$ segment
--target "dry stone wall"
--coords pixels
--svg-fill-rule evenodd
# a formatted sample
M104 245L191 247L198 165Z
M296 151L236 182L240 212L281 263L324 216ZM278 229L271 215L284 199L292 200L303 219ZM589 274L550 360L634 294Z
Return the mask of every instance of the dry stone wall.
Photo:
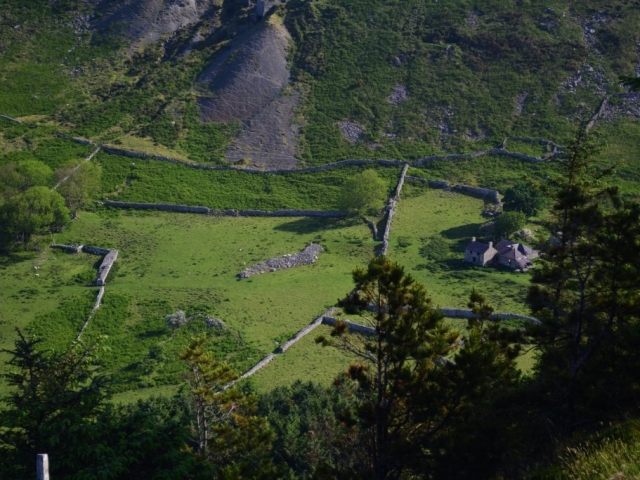
M8 116L9 115L0 114L0 118L4 118L6 120L17 123L22 123L21 121L15 118Z
M72 169L70 173L58 182L52 189L53 190L58 190L56 189L65 182L79 169L82 164L89 161L93 159L95 155L99 152L101 147L98 146L93 152L80 163Z
M420 166L434 161L449 160L458 160L471 159L483 156L492 155L509 157L532 163L538 163L545 162L547 159L519 153L515 152L511 152L501 148L495 148L493 149L485 150L464 154L440 155L429 156L421 158L413 162L413 166Z
M101 305L102 300L105 292L105 287L106 286L102 285L99 290L95 300L94 305L90 313L78 334L76 338L76 342L80 339L82 335L88 326L92 318Z
M319 255L324 249L321 245L312 243L296 254L290 254L270 259L264 262L261 262L243 271L237 275L240 279L263 273L285 269L312 264L316 262Z
M212 210L206 207L198 206L175 205L171 204L138 203L110 201L107 201L103 204L108 207L142 210L150 209L153 210L186 213L193 213L209 215L212 215Z
M249 370L236 379L232 381L223 387L222 386L222 391L223 391L231 387L241 380L250 377L258 371L263 368L271 362L276 356L274 353L268 355L255 365Z
M391 225L393 217L395 214L396 205L400 198L400 196L408 169L410 165L405 163L392 197L388 199L386 206L386 214L382 238L382 244L378 251L379 255L386 255L389 248L389 241L391 230Z
M82 252L82 245L70 245L52 244L49 248L55 249L59 249L65 251L69 253L77 254Z
M501 203L499 191L485 188L463 185L450 185L448 182L439 180L430 180L419 177L411 176L407 176L406 180L414 182L418 182L428 184L430 187L456 190L473 195L475 195L489 198L493 203L500 205Z
M62 250L70 253L77 254L81 252L94 255L104 256L103 260L98 270L95 284L100 287L98 291L94 305L84 324L78 334L75 342L79 341L82 335L88 326L91 320L101 305L102 300L105 293L106 280L111 269L118 256L118 250L110 250L92 246L84 245L72 245L52 244L49 248Z
M346 325L349 332L353 333L357 333L367 335L376 335L377 333L375 328L352 322L348 320L343 320ZM335 326L338 320L336 318L328 316L324 316L322 319L322 324L330 326Z
M334 313L335 308L330 308L314 320L307 326L298 332L289 340L283 344L277 349L278 353L284 353L293 345L302 338L310 333L316 328L322 324L324 319L326 315L330 315Z
M592 129L595 125L605 113L610 99L610 95L606 95L599 106L599 107L590 119L584 128L587 132Z
M524 315L512 313L494 313L492 316L493 318L501 320L520 320L530 322L536 324L541 324L540 320L536 318ZM463 309L441 308L439 309L445 317L454 318L465 318L463 319L473 318L475 314L471 310Z
M163 161L203 170L235 170L253 174L275 174L310 173L348 166L376 165L385 166L401 166L408 162L390 159L355 159L345 160L313 167L286 169L261 169L243 168L234 166L214 165L205 165L159 155L136 151L99 144L105 153L119 155L134 158ZM416 167L435 161L459 160L470 159L490 155L504 156L532 163L544 162L551 158L563 156L556 149L548 155L543 158L506 150L505 148L493 148L495 149L484 150L463 154L436 155L419 158L409 164ZM70 136L60 135L62 137L86 145L98 145L88 140Z
M96 284L100 286L105 286L107 277L112 267L118 256L118 250L110 250L105 256L98 270L98 276L97 274Z
M211 209L207 207L169 204L141 203L112 201L107 201L103 204L108 207L119 208L126 208L142 210L150 209L153 210L186 213L192 213L217 216L227 216L236 217L240 216L273 217L310 217L333 218L343 218L347 216L344 212L336 211L325 211L289 209L272 211L256 210L239 210L231 209L225 210Z

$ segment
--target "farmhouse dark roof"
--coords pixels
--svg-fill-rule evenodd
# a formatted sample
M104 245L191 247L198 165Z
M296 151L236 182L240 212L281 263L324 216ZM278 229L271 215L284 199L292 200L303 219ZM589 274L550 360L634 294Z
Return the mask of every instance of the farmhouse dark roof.
M537 253L536 251L529 247L525 245L521 244L519 244L518 249L522 254L526 256L530 256Z
M473 253L476 253L480 254L484 253L489 249L489 245L481 242L475 241L473 241L467 245L466 250L467 250Z
M507 247L513 243L510 240L506 239L502 239L497 243L495 247L498 252L499 252Z
M537 252L531 248L525 245L518 243L513 242L507 239L502 239L495 247L499 255L504 255L510 251L512 247L516 249L521 255L526 256L534 256Z

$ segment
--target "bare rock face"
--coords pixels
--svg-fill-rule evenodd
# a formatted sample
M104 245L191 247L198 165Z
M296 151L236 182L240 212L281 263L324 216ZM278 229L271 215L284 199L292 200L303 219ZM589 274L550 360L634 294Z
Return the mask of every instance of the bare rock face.
M241 121L242 131L227 149L226 158L229 162L240 162L263 168L292 168L299 162L295 156L298 144L299 125L294 123L294 112L299 103L300 95L294 91L287 92L283 90L289 83L290 73L287 66L287 59L290 37L284 25L271 17L247 37L236 40L209 65L198 80L199 88L211 92L211 97L197 100L201 110L201 122L226 122Z
M95 26L100 29L112 27L117 29L121 27L126 37L131 40L134 47L142 46L157 41L162 37L199 20L206 11L216 6L217 0L123 0L116 2L109 0L103 0L97 3L96 11L103 13Z
M244 127L240 134L231 144L226 152L226 160L233 163L247 161L252 165L267 169L279 169L294 168L299 161L295 156L298 144L299 125L294 124L294 109L298 106L300 98L299 92L277 97L252 119L244 123Z
M198 81L200 87L206 86L214 98L201 98L198 102L201 108L201 119L206 122L217 122L248 121L261 112L279 95L282 89L289 82L289 71L287 67L288 34L284 27L266 23L247 40L239 41L212 63Z
M357 123L349 121L340 121L338 125L342 133L344 138L348 141L352 143L356 143L361 139L365 129L363 126Z

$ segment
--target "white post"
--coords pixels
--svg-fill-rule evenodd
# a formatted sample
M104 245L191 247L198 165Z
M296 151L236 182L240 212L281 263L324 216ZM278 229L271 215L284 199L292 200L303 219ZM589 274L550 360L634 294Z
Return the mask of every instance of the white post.
M38 480L50 480L49 471L49 467L48 454L37 454L37 476Z

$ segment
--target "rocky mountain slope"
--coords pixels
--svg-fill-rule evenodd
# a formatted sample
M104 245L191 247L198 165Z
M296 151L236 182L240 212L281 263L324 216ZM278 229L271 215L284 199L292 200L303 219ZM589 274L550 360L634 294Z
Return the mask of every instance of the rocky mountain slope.
M600 109L599 124L605 128L618 122L636 126L640 113L640 97L621 88L617 76L640 73L639 1L513 2L494 0L481 7L469 0L440 3L415 0L384 2L377 0L293 0L268 4L265 18L258 18L254 0L36 0L28 5L8 0L0 24L0 47L6 51L3 61L1 113L15 116L41 114L80 135L111 142L154 144L160 150L203 162L229 161L270 167L325 163L346 158L390 158L413 159L432 154L470 151L500 145L505 136L539 137L565 144L572 137L576 124L589 118Z

